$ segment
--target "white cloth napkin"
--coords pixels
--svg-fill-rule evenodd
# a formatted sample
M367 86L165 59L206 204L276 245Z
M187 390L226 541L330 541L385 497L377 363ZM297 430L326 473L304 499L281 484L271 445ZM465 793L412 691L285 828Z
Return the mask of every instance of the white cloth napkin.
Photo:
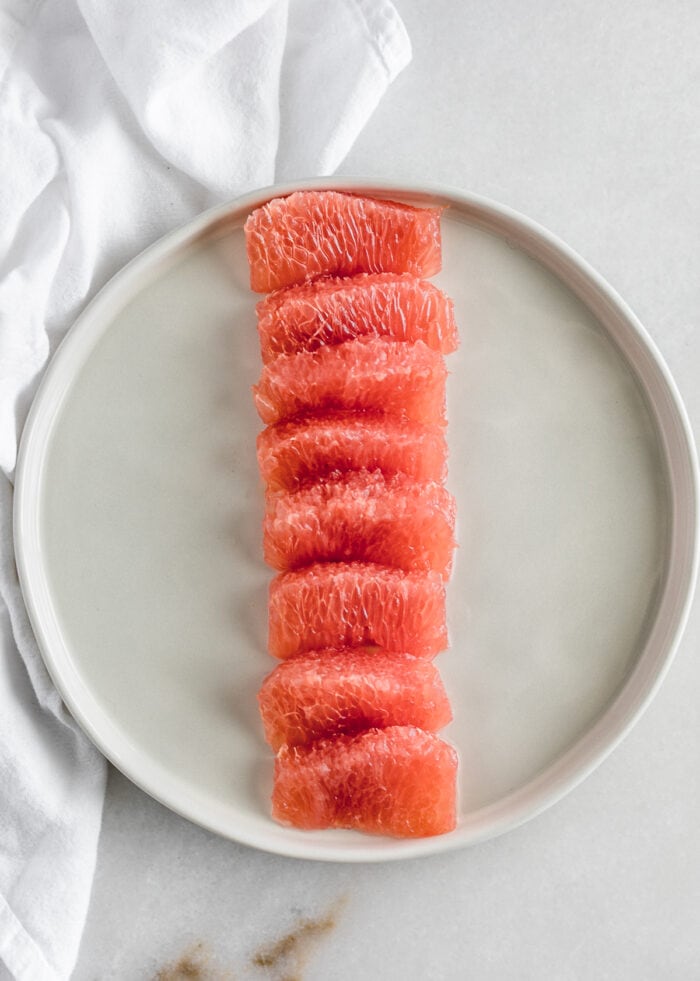
M0 9L0 475L0 959L0 975L32 980L68 977L74 965L88 905L104 794L105 764L66 712L44 669L23 606L14 567L11 523L12 489L18 437L44 367L60 339L90 297L128 259L166 231L214 203L277 180L330 173L339 164L393 78L410 61L410 45L402 23L387 0L13 0Z

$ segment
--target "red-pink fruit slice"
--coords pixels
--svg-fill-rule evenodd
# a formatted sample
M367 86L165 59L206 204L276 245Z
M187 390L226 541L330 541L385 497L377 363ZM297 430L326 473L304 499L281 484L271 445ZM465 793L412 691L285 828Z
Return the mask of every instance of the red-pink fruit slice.
M383 338L359 338L339 345L282 356L264 367L259 383L254 389L255 404L263 423L274 423L307 413L320 413L332 410L367 410L402 416L424 424L445 424L446 367L442 356L419 341L413 344L390 341Z
M420 480L444 481L446 470L447 448L444 431L440 425L426 426L406 419L360 412L349 413L335 412L322 416L270 426L259 434L257 442L258 462L263 480L271 489L295 489L304 484L332 475L360 469L378 469L387 474L404 473Z
M252 290L266 292L326 275L348 276L366 272L408 272L418 276L429 276L439 271L441 264L440 209L416 208L407 205L332 191L300 191L283 198L274 199L252 213L244 225Z
M430 658L447 646L445 586L440 574L433 572L406 572L369 563L321 563L277 576L270 585L269 604L269 652L282 660L307 650L375 645L388 650L404 651L417 656Z
M428 346L447 355L457 349L458 338L452 301L432 283L407 274L382 273L362 275L347 279L327 279L284 289L268 296L257 305L258 325L263 362L268 363L278 356L340 343L361 336L382 336L393 340L407 342L423 341Z
M436 570L445 578L449 577L454 547L455 503L451 494L439 483L416 481L402 474L386 477L380 472L361 471L311 485L295 492L280 491L268 493L263 530L264 560L273 568L284 571L323 561L364 561L406 570Z
M405 838L434 836L450 832L456 827L456 780L458 761L454 748L437 737L418 728L397 726L384 729L371 729L358 735L337 737L312 743L307 746L283 747L276 758L272 804L272 816L281 823L304 829L345 828Z
M452 717L448 699L438 672L433 663L407 654L357 648L353 649L317 651L302 654L281 663L265 678L258 697L267 742L277 751L283 744L298 745L322 738L397 725L413 725L425 730L436 731L449 723Z

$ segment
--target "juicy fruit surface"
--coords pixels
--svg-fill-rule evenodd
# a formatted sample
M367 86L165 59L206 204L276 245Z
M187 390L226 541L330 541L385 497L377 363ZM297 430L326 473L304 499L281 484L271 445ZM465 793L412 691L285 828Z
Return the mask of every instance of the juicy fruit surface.
M420 339L431 348L447 354L457 349L458 341L452 301L434 285L411 275L386 273L361 275L350 279L328 279L285 289L266 297L257 306L258 322L262 359L266 364L278 356L340 343L361 336L384 336L397 341L412 342Z
M277 751L282 745L301 745L317 739L395 725L412 725L434 732L452 721L449 701L437 670L431 662L406 654L358 648L309 652L280 663L265 679L258 697L267 742Z
M380 472L362 471L318 483L295 492L273 492L267 494L267 506L263 529L264 560L273 568L283 571L322 561L334 562L360 560L406 570L437 570L445 579L449 575L454 547L455 503L451 494L438 483L416 481L402 474L386 477Z
M263 423L274 423L306 413L338 409L355 410L360 409L399 415L426 424L445 423L446 371L443 357L419 341L411 345L382 338L359 338L334 346L321 348L317 351L283 355L264 367L260 380L254 391L255 404Z
M400 837L422 837L448 833L456 827L456 789L457 755L452 747L432 734L411 726L397 726L384 729L371 729L361 734L318 741L307 746L283 747L276 758L272 806L273 817L280 822L302 829L347 828Z
M273 656L284 659L309 650L375 645L388 650L404 651L420 657L430 658L447 646L447 638L444 582L437 572L406 572L369 563L317 563L302 570L283 573L275 578L270 585L268 649Z
M440 209L420 208L333 191L298 191L284 198L273 199L248 217L244 228L252 289L256 292L268 292L325 275L350 276L365 272L408 272L418 276L430 276L439 271L441 264Z
M426 426L406 419L360 412L349 413L335 412L298 421L270 426L259 434L257 442L258 463L263 480L272 489L295 489L306 483L334 474L363 469L378 469L387 474L404 473L417 479L439 481L444 479L446 472L447 446L443 429L439 425Z

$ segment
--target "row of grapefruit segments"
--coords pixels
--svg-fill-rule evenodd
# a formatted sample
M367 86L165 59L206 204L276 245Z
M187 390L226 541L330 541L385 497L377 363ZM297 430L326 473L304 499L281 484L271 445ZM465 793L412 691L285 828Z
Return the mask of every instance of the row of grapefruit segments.
M423 209L335 192L297 192L254 211L244 226L253 291L270 293L257 307L263 370L253 398L266 429L258 437L258 461L267 488L263 538L265 561L280 573L270 586L269 651L282 662L264 681L258 699L267 741L276 753L272 816L301 829L343 827L404 837L442 834L455 827L456 751L434 734L451 720L450 702L431 658L447 645L445 591L454 549L455 503L443 484L446 472L445 355L456 349L458 340L451 300L424 278L441 267L440 209Z

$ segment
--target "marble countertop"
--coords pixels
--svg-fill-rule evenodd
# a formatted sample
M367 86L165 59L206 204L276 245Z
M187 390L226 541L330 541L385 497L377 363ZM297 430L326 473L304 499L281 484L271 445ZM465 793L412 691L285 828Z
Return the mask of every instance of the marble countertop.
M379 865L336 865L283 859L220 839L172 814L111 769L93 896L74 981L178 977L336 981L352 978L521 981L528 979L686 979L700 974L700 838L697 816L700 805L700 610L696 602L680 650L659 694L632 732L600 768L559 804L514 832L476 847L433 858ZM414 44L414 63L397 79L339 172L410 182L437 181L496 199L539 221L577 250L626 298L657 343L679 385L696 432L700 432L700 278L696 269L700 240L700 64L697 53L700 8L686 0L549 3L545 1L459 4L453 0L395 0Z

